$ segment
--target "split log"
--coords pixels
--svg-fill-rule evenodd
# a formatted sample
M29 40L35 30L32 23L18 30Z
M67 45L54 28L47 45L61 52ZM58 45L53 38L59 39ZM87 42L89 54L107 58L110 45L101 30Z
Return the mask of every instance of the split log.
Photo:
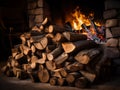
M56 70L51 71L51 76L58 77L58 78L62 78L61 74L60 73L60 69L56 69Z
M72 32L63 32L64 37L69 41L73 42L76 41L83 40L87 40L87 36L83 34L79 34Z
M30 47L29 49L29 47L22 44L21 43L21 47L22 49L24 54L27 55L31 55L32 52Z
M32 67L29 65L31 64L23 64L22 66L23 70L27 72L28 68Z
M66 31L65 28L62 27L58 25L50 25L48 29L48 32L51 33L56 34L57 33L61 33L65 31Z
M47 69L52 71L56 69L56 65L55 62L51 61L47 61L45 62L46 66Z
M63 52L61 55L54 59L56 65L59 65L66 61L68 58L68 54Z
M99 56L97 55L101 52L96 48L93 49L85 50L80 51L75 57L75 61L76 59L79 63L86 64L87 64L93 59L97 56Z
M49 81L50 77L48 70L44 68L43 70L39 71L38 70L38 74L39 80L43 83L47 83Z
M105 27L107 27L108 28L117 26L119 21L118 19L108 19L107 21L106 19Z
M14 76L17 76L17 72L21 70L20 68L14 67L13 68L13 72Z
M42 58L38 59L36 62L36 63L43 64L45 63L47 56L46 58L46 53L42 53Z
M84 65L80 63L76 62L73 63L68 65L67 64L66 68L68 71L75 72L79 71L84 69Z
M30 40L25 41L27 42L27 46L30 48L32 44L31 45Z
M39 67L40 64L35 62L34 62L30 64L31 69L35 71L38 71Z
M35 53L36 49L34 45L32 45L31 48L32 53Z
M27 58L28 57L22 54L24 53L19 53L21 54L16 55L15 59L18 63L19 65L26 64L28 63Z
M58 78L57 82L58 80L58 83L59 86L63 86L67 85L67 82L65 78Z
M56 77L51 77L49 82L51 86L52 85L53 86L57 85L58 80L57 82L58 78Z
M65 52L66 53L70 53L75 51L79 51L85 49L95 48L97 45L94 41L90 40L81 40L83 41L72 42L68 42L62 43L62 46Z
M60 33L59 33L57 33L53 39L54 42L64 42L68 40L64 37L64 35Z
M91 82L93 83L96 78L96 74L87 72L88 71L82 71L81 69L80 73Z
M48 43L48 39L46 37L42 37L44 38L41 38L39 42L34 43L34 45L37 49L41 50L45 49Z
M75 87L80 88L86 88L88 85L89 81L84 77L79 77L81 78L76 79L75 83Z
M31 36L30 41L30 43L36 43L41 41L41 37L42 38L46 35L39 35L37 36Z
M68 73L69 72L65 69L67 68L61 68L60 71L59 71L62 77L67 77Z
M56 47L56 45L54 44L50 45L47 45L46 50L47 53L49 53L53 51Z
M31 57L31 63L35 63L38 59L38 57L34 55Z
M51 52L48 54L47 55L48 60L52 60L56 58L58 56L63 52L61 45L59 46Z
M76 79L80 77L81 77L80 73L76 72L72 72L74 73L69 73L66 78L66 80L70 86L74 86L75 82Z

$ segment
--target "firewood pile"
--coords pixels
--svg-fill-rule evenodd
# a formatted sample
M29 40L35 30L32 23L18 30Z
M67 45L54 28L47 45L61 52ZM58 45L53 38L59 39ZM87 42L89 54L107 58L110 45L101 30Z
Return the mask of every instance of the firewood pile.
M111 69L111 60L107 58L104 58L104 56L103 45L100 45L91 40L87 40L87 36L83 34L78 34L65 29L65 28L61 27L57 25L50 25L47 23L47 19L45 19L40 26L37 26L33 27L31 31L25 33L20 36L21 42L22 40L21 44L15 45L13 49L12 50L12 54L9 58L6 65L1 69L4 73L4 74L10 77L15 77L21 80L27 79L30 78L32 82L49 83L51 84L49 85L54 85L65 86L65 85L78 87L79 88L85 88L97 82L99 82L104 79L109 77L110 75L109 76Z

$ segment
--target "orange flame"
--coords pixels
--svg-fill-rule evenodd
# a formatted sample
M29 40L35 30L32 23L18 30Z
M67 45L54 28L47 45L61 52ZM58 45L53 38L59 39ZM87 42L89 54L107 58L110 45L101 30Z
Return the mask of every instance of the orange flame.
M80 12L80 11L79 7L77 7L74 12L73 14L72 12L72 17L73 17L71 21L70 22L72 26L73 29L76 30L81 30L82 29L81 25L84 23L86 26L90 26L91 24L88 18L89 17L94 17L94 13L90 13L88 16L88 17L84 14ZM98 26L101 26L101 24L97 22L94 23Z

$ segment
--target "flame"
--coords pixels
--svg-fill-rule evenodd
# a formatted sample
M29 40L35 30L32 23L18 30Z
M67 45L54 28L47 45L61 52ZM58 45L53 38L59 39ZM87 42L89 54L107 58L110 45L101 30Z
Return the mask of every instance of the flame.
M94 17L94 13L92 12L91 14L90 12L88 16L87 16L80 11L79 7L77 7L72 14L72 20L70 21L73 29L76 30L81 30L82 29L81 25L84 23L86 26L90 26L91 24L88 17ZM98 22L96 22L94 23L98 26L100 26L102 25Z

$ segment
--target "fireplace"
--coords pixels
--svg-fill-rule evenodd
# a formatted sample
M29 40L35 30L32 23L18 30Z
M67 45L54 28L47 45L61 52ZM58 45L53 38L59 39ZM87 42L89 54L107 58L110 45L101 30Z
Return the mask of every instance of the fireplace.
M48 83L48 82L52 85L61 85L59 86L65 85L74 86L80 88L85 88L97 83L110 79L111 75L115 73L120 67L120 19L119 21L120 15L120 4L119 6L120 1L116 0L103 0L99 1L87 0L27 0L27 13L28 19L27 17L29 27L29 31L21 34L19 38L20 38L21 42L12 48L12 52L8 59L7 64L1 69L7 76L11 77L15 76L19 79L26 79L30 78L34 82ZM102 36L103 40L100 38L101 34L98 30L103 30ZM13 30L12 26L9 30Z
M62 26L66 23L68 19L72 17L70 16L73 11L77 8L75 7L79 7L80 11L84 13L87 17L90 12L94 13L95 15L95 20L101 20L101 21L103 20L103 16L102 16L104 8L104 0L98 1L96 1L92 0L94 1L82 0L56 0L58 1L54 0L50 1L51 0L41 0L35 1L29 0L28 5L28 7L29 21L30 19L29 23L30 27L34 26L34 25L39 23L42 22L45 17L48 17L51 22L55 24L61 25ZM40 12L37 12L38 11ZM36 13L33 13L34 12Z

